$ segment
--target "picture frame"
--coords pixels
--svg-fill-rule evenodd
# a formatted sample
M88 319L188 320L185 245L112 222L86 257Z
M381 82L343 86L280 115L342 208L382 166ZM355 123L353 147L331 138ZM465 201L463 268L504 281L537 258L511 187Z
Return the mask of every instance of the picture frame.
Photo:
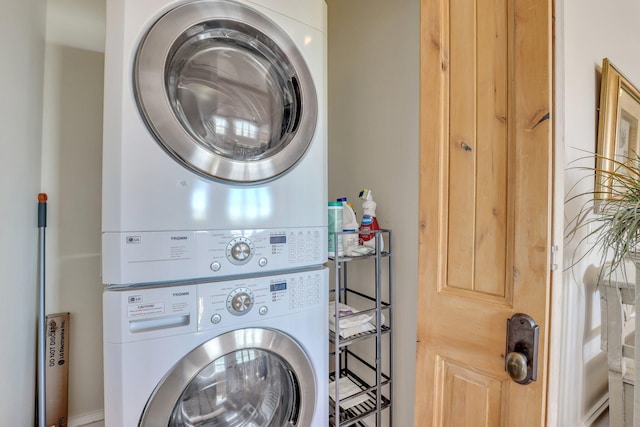
M596 158L596 178L594 194L596 200L616 200L617 187L621 182L619 176L629 175L630 168L639 166L640 144L640 92L608 59L604 57L602 67L602 76L600 92L597 153Z

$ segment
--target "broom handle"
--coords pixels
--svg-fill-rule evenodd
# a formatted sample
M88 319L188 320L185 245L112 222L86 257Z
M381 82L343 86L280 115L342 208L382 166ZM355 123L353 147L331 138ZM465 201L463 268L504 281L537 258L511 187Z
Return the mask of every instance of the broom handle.
M38 340L38 369L37 373L38 381L38 427L46 427L46 382L45 378L46 358L46 327L45 304L45 240L46 218L46 209L47 195L41 192L38 196L38 217L39 239L39 295Z

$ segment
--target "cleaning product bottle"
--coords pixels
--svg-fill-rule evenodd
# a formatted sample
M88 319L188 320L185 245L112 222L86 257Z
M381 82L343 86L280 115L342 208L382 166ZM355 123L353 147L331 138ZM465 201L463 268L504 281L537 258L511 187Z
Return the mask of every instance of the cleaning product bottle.
M328 255L331 257L342 256L343 254L342 234L334 234L337 232L341 232L343 227L343 207L341 202L328 202Z
M343 232L347 234L343 234L343 251L346 256L354 256L353 250L359 245L359 236L357 232L359 227L356 215L351 204L346 197L337 198L337 201L342 203L343 209Z
M371 190L365 189L359 193L360 199L364 200L363 205L363 217L360 228L359 240L361 245L373 248L375 249L375 233L370 233L370 231L376 230L380 230L375 211L377 206L375 200L373 202ZM380 251L384 251L384 243L382 239L380 239L381 244Z

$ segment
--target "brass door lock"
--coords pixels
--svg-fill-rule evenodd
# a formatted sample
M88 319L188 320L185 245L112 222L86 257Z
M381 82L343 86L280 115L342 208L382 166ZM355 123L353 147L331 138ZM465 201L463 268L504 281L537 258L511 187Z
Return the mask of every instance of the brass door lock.
M509 375L515 382L525 385L537 379L537 358L538 348L539 326L535 324L534 320L526 314L518 313L507 320L507 333L506 346L505 369Z

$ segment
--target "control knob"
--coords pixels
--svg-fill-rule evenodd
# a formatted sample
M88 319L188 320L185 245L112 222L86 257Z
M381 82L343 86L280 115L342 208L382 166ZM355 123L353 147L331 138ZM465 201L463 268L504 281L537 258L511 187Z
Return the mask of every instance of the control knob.
M250 260L253 255L254 246L252 242L247 238L243 237L239 237L231 240L227 245L226 253L227 255L227 259L233 264L237 265L241 265L245 264Z
M234 315L239 316L243 315L250 311L253 306L254 300L252 292L247 288L237 288L230 293L227 298L227 308L230 313Z

